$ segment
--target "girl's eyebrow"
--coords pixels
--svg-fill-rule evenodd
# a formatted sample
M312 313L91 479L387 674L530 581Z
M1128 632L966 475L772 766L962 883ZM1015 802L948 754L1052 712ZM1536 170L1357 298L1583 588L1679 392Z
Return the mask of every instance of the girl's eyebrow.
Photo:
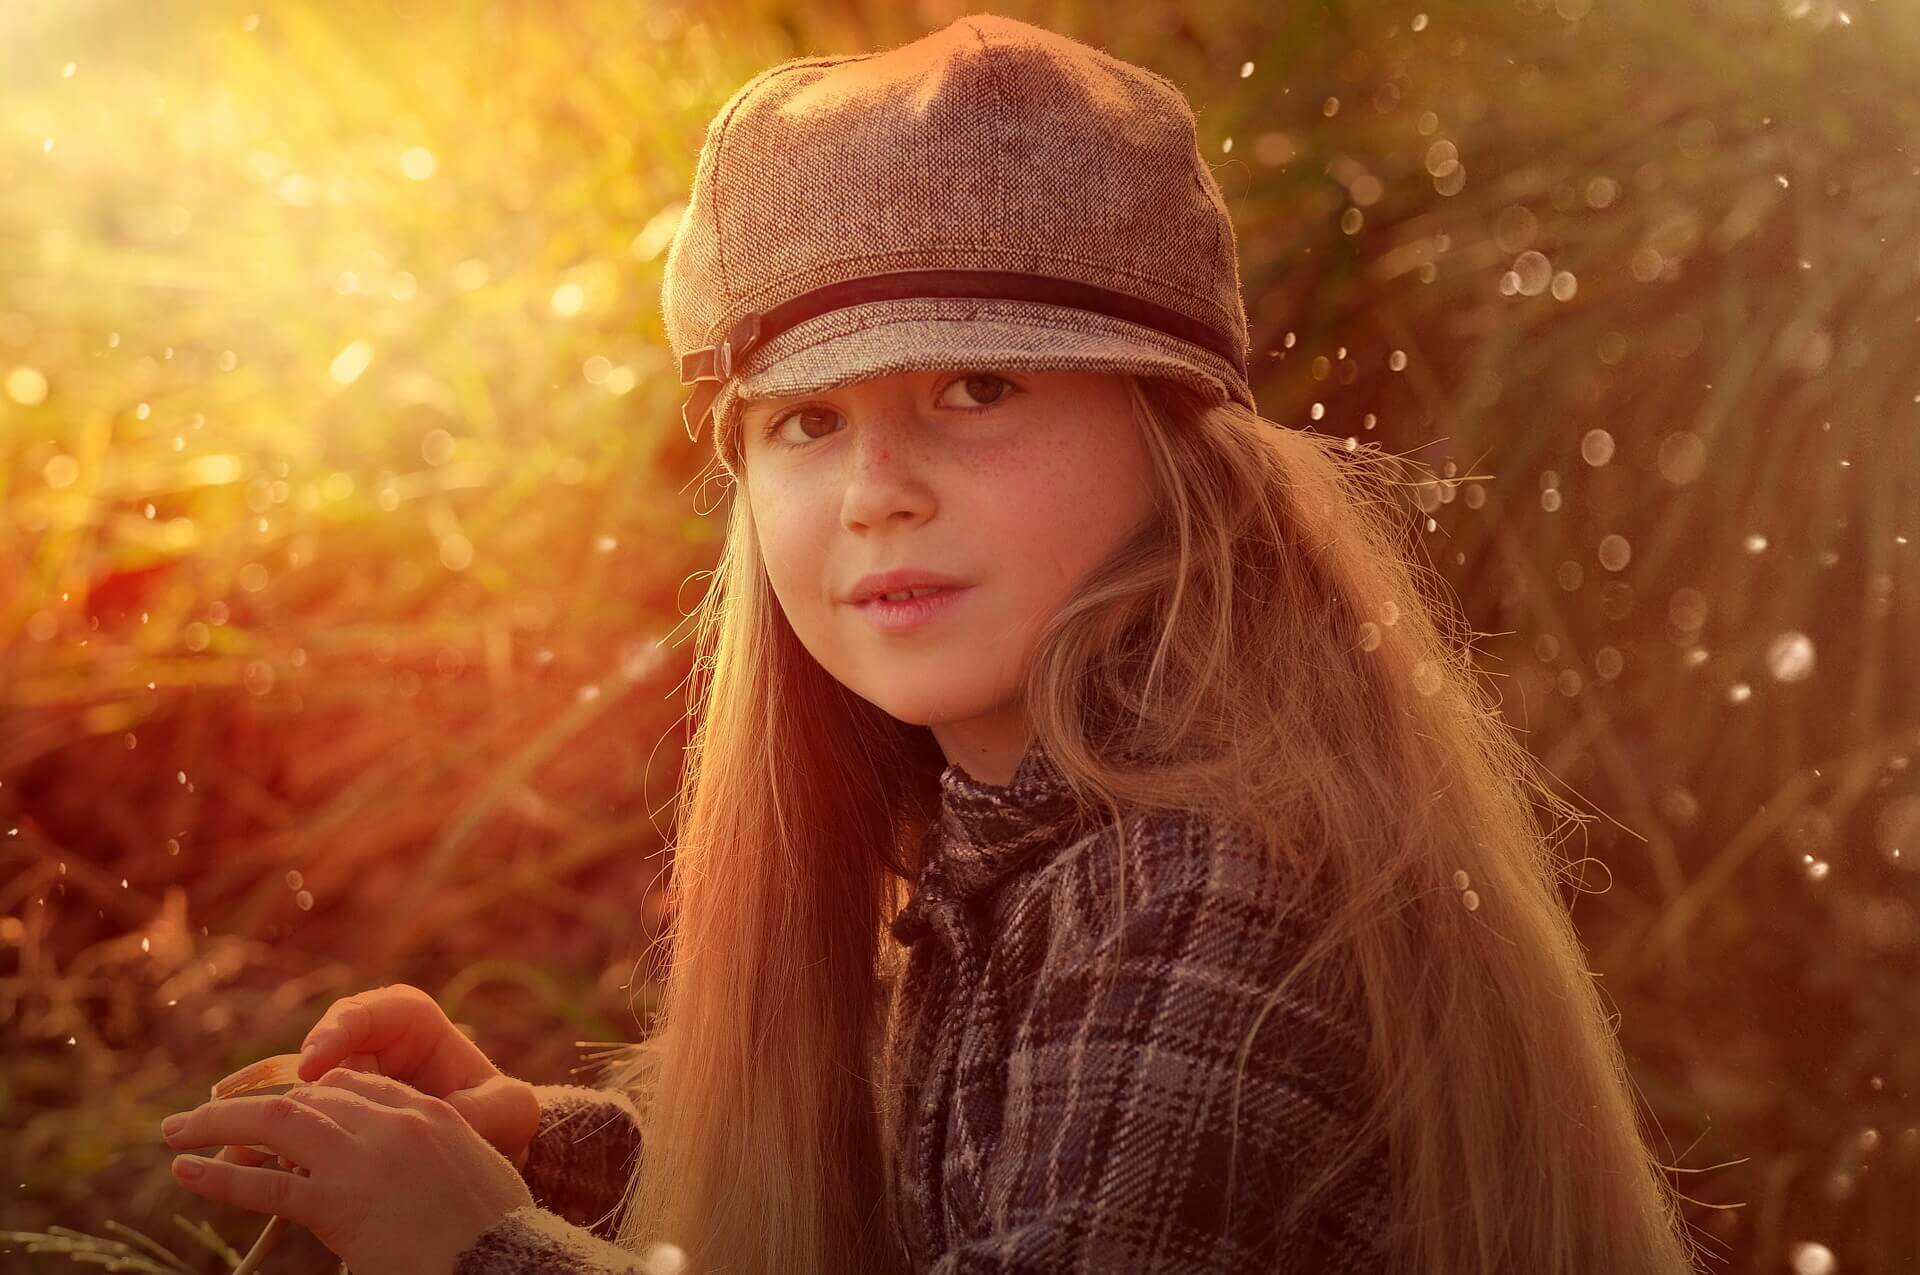
M741 411L741 419L743 423L757 423L774 414L783 404L783 400L763 399L742 400Z
M826 390L811 394L763 397L741 400L741 409L743 414L768 415L783 409L812 399L831 395L834 390Z
M823 401L833 394L833 389L811 394L772 398L741 399L741 422L757 424L769 419L790 408L808 403Z

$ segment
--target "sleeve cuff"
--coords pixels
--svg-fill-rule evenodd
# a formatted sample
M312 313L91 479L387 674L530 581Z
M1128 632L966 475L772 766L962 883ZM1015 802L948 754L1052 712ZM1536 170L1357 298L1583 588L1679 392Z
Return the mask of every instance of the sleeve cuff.
M452 1275L659 1275L636 1253L599 1237L537 1205L524 1205L506 1214L457 1257Z

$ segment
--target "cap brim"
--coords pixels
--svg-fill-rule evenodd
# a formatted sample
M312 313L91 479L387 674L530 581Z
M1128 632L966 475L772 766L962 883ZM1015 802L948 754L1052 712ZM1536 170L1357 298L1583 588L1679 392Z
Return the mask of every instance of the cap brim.
M1152 329L1094 312L1037 303L963 298L911 298L843 308L797 326L751 352L711 405L716 445L734 425L742 400L805 395L907 371L986 369L1130 372L1183 382L1215 402L1237 399L1252 408L1251 394L1236 370L1213 352Z

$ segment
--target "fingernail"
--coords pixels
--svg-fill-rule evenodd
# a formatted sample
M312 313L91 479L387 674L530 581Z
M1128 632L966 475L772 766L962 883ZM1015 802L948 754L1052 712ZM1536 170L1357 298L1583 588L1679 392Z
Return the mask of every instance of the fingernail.
M173 1163L175 1170L181 1178L190 1180L197 1179L203 1176L205 1169L205 1158L191 1155L182 1155L177 1157Z
M183 1127L188 1117L184 1114L176 1114L166 1118L162 1124L163 1134L169 1137L175 1134Z

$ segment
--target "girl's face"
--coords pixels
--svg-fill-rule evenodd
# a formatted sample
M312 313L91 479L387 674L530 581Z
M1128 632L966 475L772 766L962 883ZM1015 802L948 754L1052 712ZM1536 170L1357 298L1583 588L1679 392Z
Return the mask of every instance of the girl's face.
M745 400L740 415L746 491L772 588L800 641L826 670L849 689L900 720L930 727L949 761L989 784L1009 781L1030 740L1019 688L1041 628L1078 584L1152 513L1151 467L1123 375L1091 372L913 371L799 397ZM964 584L931 619L906 632L889 633L849 598L864 575L905 568L940 573Z

